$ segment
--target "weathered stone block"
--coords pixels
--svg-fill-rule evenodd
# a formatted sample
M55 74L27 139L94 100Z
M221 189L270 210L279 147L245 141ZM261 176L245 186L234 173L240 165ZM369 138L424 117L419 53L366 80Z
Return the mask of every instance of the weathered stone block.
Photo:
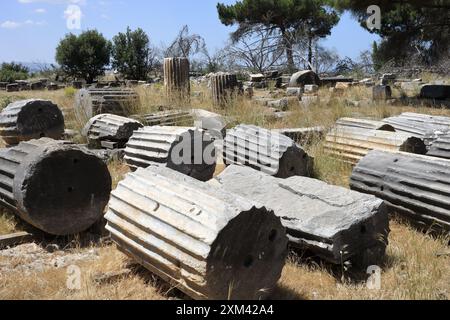
M266 298L274 288L281 275L287 253L287 237L279 218L263 206L163 167L153 166L129 174L112 193L106 218L108 222L107 227L119 249L134 259L143 266L192 298L202 300L258 300Z
M65 124L63 115L60 109L50 101L34 99L23 100L12 103L5 108L0 114L0 134L4 141L9 145L15 145L21 142L44 137L48 137L54 139L60 139L64 132Z
M303 177L293 177L286 179L278 179L245 167L230 166L214 180L225 190L260 203L273 210L280 218L287 231L290 243L293 247L310 250L322 259L338 265L349 260L362 267L380 263L384 255L388 241L389 229L389 221L386 209L382 200L343 188L329 185L321 181Z
M101 160L84 148L60 141L45 138L21 143L18 146L0 151L0 204L14 210L21 218L35 227L51 235L62 236L75 234L85 231L100 219L108 202L111 189L111 178L107 166Z

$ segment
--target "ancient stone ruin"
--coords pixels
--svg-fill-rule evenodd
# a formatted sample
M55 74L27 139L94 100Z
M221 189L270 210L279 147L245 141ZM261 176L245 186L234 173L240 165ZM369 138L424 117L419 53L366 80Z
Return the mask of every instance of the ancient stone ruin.
M102 114L91 118L82 131L82 135L86 137L91 148L102 148L111 149L124 148L126 144L135 131L144 126L138 121L132 119L109 114Z
M392 98L392 90L390 86L382 85L378 85L373 87L373 100L387 100Z
M75 98L75 106L74 106L78 119L87 121L97 115L106 113L127 117L135 113L135 109L139 106L139 97L134 90L118 88L106 89L91 88L87 89L83 89L78 91Z
M440 158L449 159L450 161L450 134L445 134L447 135L441 136L431 144L430 149L426 155L436 157Z
M166 93L167 98L172 99L181 99L183 100L189 98L190 92L190 80L189 76L190 66L189 60L186 58L177 57L173 58L164 58L164 82Z
M397 132L404 132L410 134L423 140L427 147L428 148L437 139L442 136L447 134L450 130L450 117L426 115L427 114L409 113L402 113L401 115L384 119L383 122L384 122L394 127Z
M448 192L449 188L450 161L431 157L411 154L387 152L375 150L362 159L355 168L351 177L350 185L353 190L374 195L385 201L391 212L401 214L416 224L426 227L438 228L450 231L450 211L448 205L450 200Z
M17 145L22 141L26 141L46 137L54 139L60 139L64 132L65 126L64 117L61 111L56 104L46 100L31 99L18 101L10 104L0 113L0 134L7 145Z
M182 174L163 167L152 166L146 169L139 169L134 173L129 174L112 193L106 218L108 222L107 227L119 249L137 261L143 266L194 299L228 300L226 299L259 300L268 296L280 277L287 254L287 240L285 231L279 219L268 209L252 202L201 182Z
M389 229L389 221L386 209L382 201L374 197L351 191L340 187L332 186L318 180L302 177L293 177L286 179L275 178L247 167L237 166L230 166L211 183L219 185L223 189L261 204L274 211L280 218L287 231L289 242L292 247L311 251L315 255L331 263L340 265L344 262L349 261L355 265L364 268L373 264L378 264L383 259L388 241Z
M216 106L223 106L230 102L233 95L237 93L238 86L237 75L233 74L220 72L215 74L211 75L210 79L211 85L211 94L213 102Z
M125 160L132 169L145 168L154 164L163 164L172 169L202 181L206 181L212 178L216 167L216 156L214 143L210 136L200 129L184 127L167 127L155 126L153 127L145 127L135 131L126 146L125 153Z
M194 126L194 119L190 110L179 110L167 110L149 114L132 116L143 123L147 126L171 126L190 127Z
M240 125L228 131L224 143L224 160L227 165L236 164L248 166L276 177L283 178L287 178L293 176L309 176L312 163L310 158L306 152L291 139L284 135L251 125Z
M429 99L442 100L449 99L450 97L450 85L442 85L428 84L421 87L420 97L424 99Z
M98 158L85 149L69 143L45 138L23 142L14 148L0 150L0 204L14 211L24 220L40 230L52 235L62 236L76 234L84 231L102 218L106 206L108 202L111 189L111 178L107 166Z
M319 85L320 83L320 79L318 75L314 72L310 70L303 70L305 71L300 71L292 75L289 85L290 88L300 87L304 87L306 85Z
M372 150L401 151L419 154L426 154L427 150L423 141L413 135L401 132L391 132L387 131L366 129L354 127L337 126L328 133L324 146L326 153L341 160L350 164L355 165Z
M370 120L368 119L345 118L344 118L340 118L336 123L336 126L341 127L362 128L360 129L377 130L394 132L396 131L394 127L388 124L381 121Z

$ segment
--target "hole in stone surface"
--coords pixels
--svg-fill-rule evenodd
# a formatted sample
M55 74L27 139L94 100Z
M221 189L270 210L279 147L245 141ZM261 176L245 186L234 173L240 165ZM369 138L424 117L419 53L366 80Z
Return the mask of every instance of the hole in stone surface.
M400 159L396 159L395 158L394 163L397 163L399 160Z
M366 226L362 225L360 229L361 233L364 234L368 231L367 230Z
M74 189L73 187L68 187L67 191L70 193L72 193Z
M45 133L40 133L40 138L42 138L46 136Z
M275 241L275 240L277 237L277 230L272 230L269 235L269 241L271 242Z
M383 186L380 188L382 192L383 190L384 192L384 187Z
M254 260L252 256L248 256L244 261L244 265L246 268L250 268L253 264Z
M291 167L289 171L291 172L295 171L295 167Z

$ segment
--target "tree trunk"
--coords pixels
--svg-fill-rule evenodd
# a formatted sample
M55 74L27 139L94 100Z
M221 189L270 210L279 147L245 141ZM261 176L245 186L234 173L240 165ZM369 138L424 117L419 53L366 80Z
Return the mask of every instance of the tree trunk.
M313 51L312 44L313 40L311 35L309 35L308 38L308 62L309 64L308 69L311 70L313 70L312 69L313 63L312 65L313 59Z
M291 42L285 29L281 27L281 31L286 50L287 62L289 72L295 72L295 66L293 54L293 46Z

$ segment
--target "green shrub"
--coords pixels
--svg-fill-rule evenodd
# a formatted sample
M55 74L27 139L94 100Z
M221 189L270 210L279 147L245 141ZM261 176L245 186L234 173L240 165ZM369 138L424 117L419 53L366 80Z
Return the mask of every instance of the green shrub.
M0 68L0 82L13 82L17 80L26 80L29 76L29 70L24 66L23 65L12 62L13 63L3 63Z
M77 90L73 87L66 87L64 91L64 95L69 98L74 97Z
M4 97L0 98L0 111L7 107L9 104L13 102L11 98L9 97Z

